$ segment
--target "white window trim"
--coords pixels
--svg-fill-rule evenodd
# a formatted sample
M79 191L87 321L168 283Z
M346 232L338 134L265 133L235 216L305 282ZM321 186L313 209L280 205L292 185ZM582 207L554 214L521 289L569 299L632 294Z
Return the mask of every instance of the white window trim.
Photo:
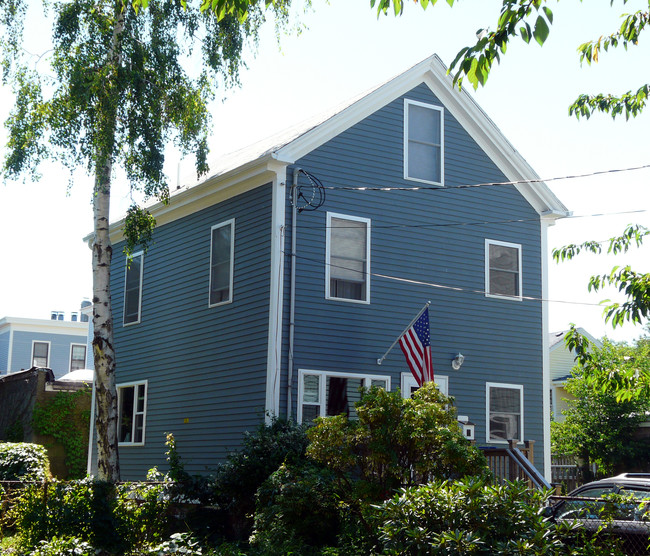
M403 398L409 398L409 395L411 387L417 386L417 382L411 372L401 372L401 394ZM434 383L436 383L440 392L449 397L449 376L434 374Z
M148 380L139 381L116 384L116 389L118 396L118 408L117 425L118 429L117 434L119 438L119 424L121 420L121 415L120 390L124 388L134 387L134 418L136 413L135 409L137 402L137 388L140 384L145 386L144 406L143 417L143 425L142 442L118 442L118 446L122 447L135 446L144 446L146 439L146 427L148 403L148 396L149 392L148 385ZM132 428L135 421L133 418ZM133 428L132 430L132 439L133 437Z
M326 252L325 277L325 299L330 300L361 304L370 304L371 268L371 219L367 218L337 213L327 212ZM331 296L330 287L331 243L332 218L335 218L366 223L366 267L365 271L366 287L366 294L365 299L359 300Z
M491 382L486 382L486 426L485 431L487 443L496 444L508 444L508 440L500 440L490 439L490 388L494 387L511 389L520 391L520 419L521 429L520 434L521 438L517 439L519 444L523 443L525 438L524 427L524 386L520 384L499 383Z
M222 305L228 304L233 302L234 267L234 256L235 234L235 219L233 218L212 226L210 230L210 254L209 277L208 307L216 307ZM210 301L211 283L212 277L212 259L213 247L212 249L213 234L214 230L226 226L231 226L230 253L230 265L229 296L226 300L211 304Z
M439 106L405 98L404 103L403 121L404 125L403 150L403 175L405 180L419 182L437 186L444 187L444 108ZM441 181L437 182L408 176L408 145L409 141L408 118L408 110L410 105L415 105L426 108L439 111L440 113L440 150L441 154L440 161L440 175Z
M319 407L319 416L325 416L326 390L326 377L339 377L355 379L364 379L364 388L370 388L372 380L380 380L386 382L386 391L391 391L391 380L390 376L384 375L371 375L367 374L317 370L303 369L298 369L297 420L298 423L302 423L302 413L304 389L304 375L310 375L319 376ZM315 406L316 404L309 404Z
M87 353L88 349L86 344L76 343L71 343L70 350L69 367L68 365L69 371L70 372L72 372L72 363L73 359L72 358L74 347L83 347L84 349L84 356L82 369L86 367Z
M42 343L48 345L48 352L46 366L45 364L44 368L51 368L50 366L52 354L51 351L51 341L41 340L32 340L32 344L30 356L30 368L34 366L34 348L36 343Z
M491 298L522 301L523 297L523 277L522 254L522 245L520 244L489 239L485 239L485 296ZM490 255L489 251L491 245L496 245L518 249L518 266L519 270L518 275L518 284L519 296L514 296L502 295L490 293Z
M126 314L126 291L128 267L128 258L125 262L124 282L123 305L123 326L129 326L141 323L141 309L143 293L143 281L144 259L144 251L139 251L132 254L132 258L141 257L140 267L139 288L138 311L138 319L135 321L127 323L125 322Z

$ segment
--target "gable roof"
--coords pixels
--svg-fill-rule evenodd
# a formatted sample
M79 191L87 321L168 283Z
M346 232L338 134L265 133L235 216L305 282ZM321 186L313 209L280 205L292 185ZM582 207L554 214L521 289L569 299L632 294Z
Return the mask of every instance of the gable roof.
M171 192L171 203L167 206L157 203L149 208L160 223L175 219L173 214L179 206L205 196L207 190L212 188L223 189L232 186L243 176L248 179L256 173L268 172L271 167L286 166L291 164L420 84L425 83L444 106L456 119L510 181L540 180L535 172L468 93L454 86L445 66L437 55L433 55L393 78L339 106L238 151L221 157L213 163L210 175ZM539 214L552 219L561 218L572 214L542 181L531 183L515 184L516 188ZM111 225L112 240L118 240L112 234L120 235L121 221ZM184 216L188 211L180 211Z
M558 347L564 348L565 346L564 339L569 330L562 330L564 331L553 332L549 333L549 351L555 351ZM593 336L582 327L577 327L577 331L582 335L586 337L590 342L600 348L602 347L602 342L598 339Z

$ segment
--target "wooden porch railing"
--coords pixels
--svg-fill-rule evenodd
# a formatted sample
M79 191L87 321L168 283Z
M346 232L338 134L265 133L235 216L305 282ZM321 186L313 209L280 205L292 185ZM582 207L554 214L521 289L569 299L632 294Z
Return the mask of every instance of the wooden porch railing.
M510 440L507 447L502 448L492 447L482 447L481 450L487 459L489 468L497 479L501 482L506 481L522 480L527 481L531 487L540 488L550 488L551 486L541 474L534 465L534 440L526 440L522 449L518 448L518 440Z

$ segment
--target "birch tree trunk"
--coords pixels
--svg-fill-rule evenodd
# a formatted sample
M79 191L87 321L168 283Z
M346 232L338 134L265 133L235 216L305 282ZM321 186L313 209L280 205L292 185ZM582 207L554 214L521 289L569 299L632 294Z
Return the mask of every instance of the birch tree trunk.
M93 350L95 371L96 411L95 427L97 438L97 453L98 479L117 483L120 479L117 427L118 411L115 371L116 364L113 337L113 319L110 288L112 249L109 232L110 196L112 173L112 158L116 147L115 143L117 110L120 94L118 77L122 60L121 49L122 34L124 30L124 11L120 0L115 3L115 21L110 52L107 60L108 70L98 100L103 139L97 152L95 185L93 201L94 230L93 257L93 325L94 329Z
M107 163L102 169L98 168L95 183L95 192L93 202L95 236L93 246L93 324L94 330L93 345L96 397L95 427L97 438L97 451L98 479L115 482L120 480L119 458L117 439L117 396L115 382L115 355L113 343L113 321L110 288L110 269L112 254L112 247L109 235L109 221L111 164Z

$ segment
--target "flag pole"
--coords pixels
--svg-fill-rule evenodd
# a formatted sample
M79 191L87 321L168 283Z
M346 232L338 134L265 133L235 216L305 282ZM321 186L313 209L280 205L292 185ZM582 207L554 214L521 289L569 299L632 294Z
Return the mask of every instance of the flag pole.
M431 301L427 301L423 308L421 310L416 316L403 331L399 334L397 338L391 345L381 358L377 358L377 364L380 365L382 364L384 360L393 348L414 323L418 320L425 310L427 310L431 303Z

